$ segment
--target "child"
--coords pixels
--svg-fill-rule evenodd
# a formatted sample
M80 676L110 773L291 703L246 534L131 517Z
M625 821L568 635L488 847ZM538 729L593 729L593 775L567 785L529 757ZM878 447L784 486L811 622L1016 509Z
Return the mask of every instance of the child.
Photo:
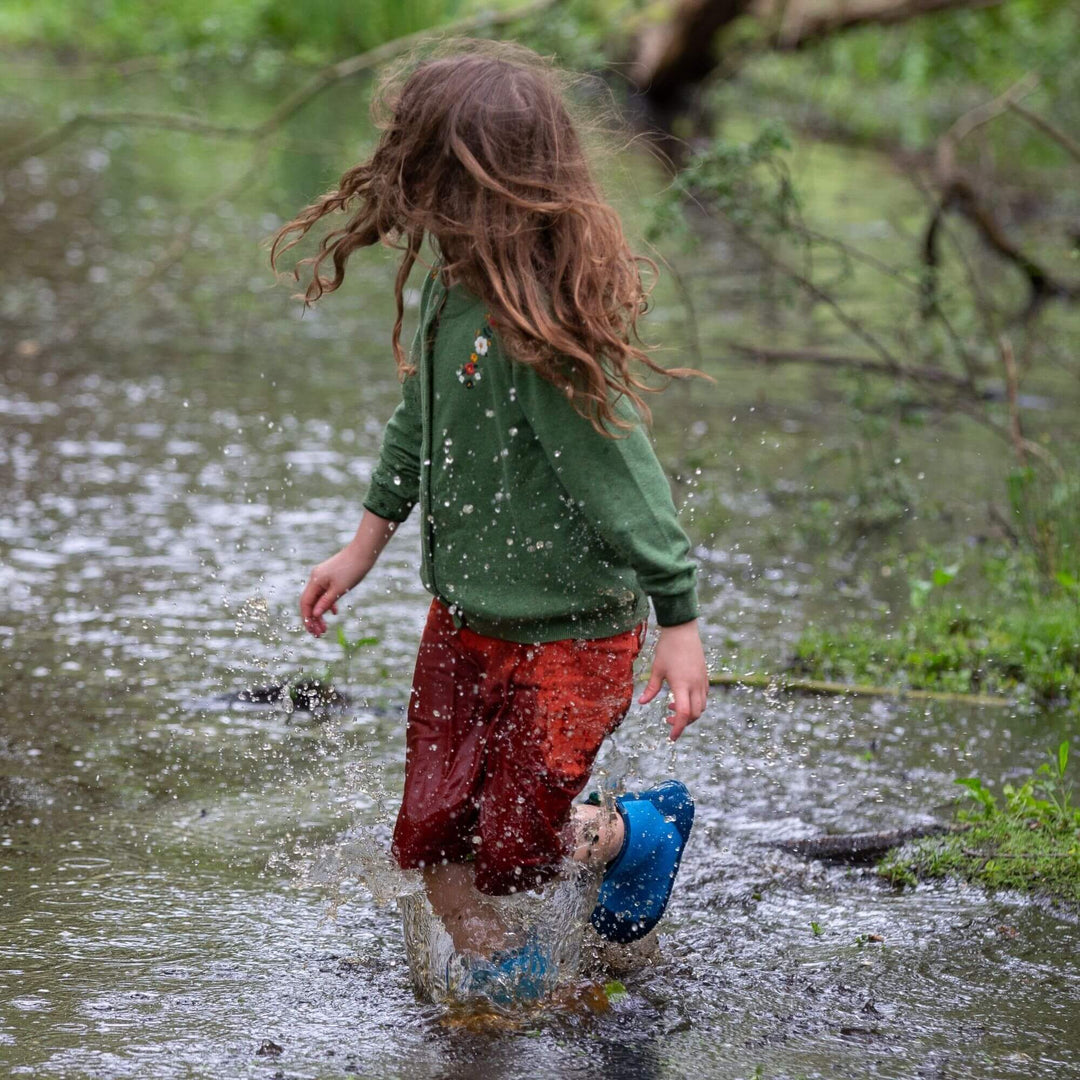
M660 631L651 673L640 703L652 701L666 680L672 696L672 740L704 709L708 680L696 619L695 572L664 476L643 430L645 375L686 376L687 370L665 372L634 342L647 294L615 213L600 197L552 73L534 53L512 46L466 41L449 54L421 61L387 98L382 135L371 159L345 172L338 188L305 209L275 237L271 262L335 210L352 214L320 243L304 298L310 303L341 285L351 252L378 243L400 247L393 346L404 396L387 427L356 535L347 546L314 569L299 601L304 626L319 637L338 600L366 576L398 525L419 501L422 518L422 579L433 598L419 650L408 715L405 789L392 849L401 867L422 869L429 900L459 949L494 958L506 970L533 960L501 952L502 928L482 899L535 888L555 875L566 855L607 869L592 923L603 936L626 943L647 933L664 911L693 817L693 801L678 781L617 800L617 814L572 802L586 784L597 752L632 704L633 671L651 598ZM403 290L427 236L437 254L421 289L419 329L407 357L401 345Z

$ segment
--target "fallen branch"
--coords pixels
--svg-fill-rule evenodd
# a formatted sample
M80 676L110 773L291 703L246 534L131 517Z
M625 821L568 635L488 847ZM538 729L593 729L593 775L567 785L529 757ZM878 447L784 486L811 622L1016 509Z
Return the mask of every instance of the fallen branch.
M0 162L17 162L43 153L69 138L77 131L88 126L145 126L217 137L261 139L280 127L326 89L399 56L428 40L504 26L539 14L555 5L560 0L534 0L522 7L505 11L484 11L438 27L429 28L392 40L374 48L332 64L318 71L307 83L285 99L259 124L247 126L217 124L189 114L170 114L125 110L79 112L50 130L14 146L0 156Z
M861 864L875 861L889 851L913 840L950 833L966 831L966 825L954 826L939 824L932 824L879 833L869 833L825 836L816 838L777 842L771 845L799 857L848 864Z
M919 700L949 702L982 706L1007 707L1013 704L1012 700L1003 696L855 684L790 677L785 675L717 673L709 676L709 685L730 687L741 686L787 692L848 696L888 697L904 700Z

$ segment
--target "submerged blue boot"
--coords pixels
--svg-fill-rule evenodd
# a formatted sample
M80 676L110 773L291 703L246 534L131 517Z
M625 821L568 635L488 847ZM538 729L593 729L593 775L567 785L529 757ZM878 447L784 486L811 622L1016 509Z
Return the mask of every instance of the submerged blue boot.
M622 850L607 870L590 921L600 936L615 943L627 944L643 937L658 923L667 905L694 817L694 803L686 787L679 781L669 780L649 790L616 798L615 805L624 822L625 834Z
M477 960L471 966L466 984L467 993L474 995L479 994L498 1005L507 1006L532 1003L544 998L549 964L547 956L536 940L530 939L524 946L495 953L490 960Z

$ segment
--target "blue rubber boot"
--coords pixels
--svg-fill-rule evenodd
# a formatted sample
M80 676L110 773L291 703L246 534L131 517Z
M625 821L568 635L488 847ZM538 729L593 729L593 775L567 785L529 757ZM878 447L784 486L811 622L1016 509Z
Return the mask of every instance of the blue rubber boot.
M694 817L694 803L686 787L678 781L670 780L646 791L617 797L615 803L625 825L624 843L620 853L607 869L591 919L592 924L599 935L612 942L626 945L643 937L658 923L667 905Z
M541 999L545 993L545 979L548 969L548 957L536 941L531 940L519 948L497 952L488 960L476 960L470 970L467 985L469 994L480 994L496 1004L504 1006L533 1003Z

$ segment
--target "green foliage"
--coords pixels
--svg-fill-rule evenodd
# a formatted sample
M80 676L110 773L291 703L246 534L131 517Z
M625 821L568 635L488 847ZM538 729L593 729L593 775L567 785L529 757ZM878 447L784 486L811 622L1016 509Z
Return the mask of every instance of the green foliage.
M953 782L965 787L969 796L978 802L982 809L983 816L990 818L998 815L997 803L992 793L979 778L971 777L969 778L958 778Z
M362 650L379 643L379 637L365 636L350 641L343 628L339 625L335 636L341 651L341 657L337 662L326 665L315 674L308 674L302 671L285 683L285 690L293 708L317 713L343 703L344 699L338 689L338 684L346 678L354 658Z
M368 0L364 3L348 2L344 0L307 0L302 5L288 0L265 0L260 6L258 22L272 41L288 48L303 45L333 56L340 56L367 50L380 44L448 21L460 13L461 0Z
M318 56L335 58L370 48L388 40L450 20L461 11L463 0L307 0L303 5L282 0L172 0L167 4L149 4L139 0L93 0L75 5L66 0L7 0L0 8L0 42L9 46L42 46L107 58L197 50L227 53L263 44L305 50Z
M932 568L929 578L913 577L909 579L909 602L912 610L919 611L924 607L928 598L933 590L943 588L953 580L960 569L960 563L955 563L947 567L936 566Z
M879 28L836 36L821 49L820 59L830 73L841 74L860 84L877 81L899 83L910 92L925 91L941 81L966 81L990 83L1017 79L1035 67L1054 80L1067 70L1075 53L1068 41L1077 28L1075 5L1066 0L1013 0L985 10L959 10L943 12L933 18L913 20L903 27L903 34L892 34Z
M839 629L807 628L796 646L793 667L800 672L815 678L890 685L899 681L911 687L961 692L1005 693L1041 703L1069 699L1075 707L1080 705L1080 605L1071 591L1061 588L1048 593L1031 556L1013 552L1005 557L986 558L963 575L958 564L932 566L929 574L919 571L908 581L913 607L905 623L893 634L858 625ZM975 603L966 600L955 585L965 584L981 598Z
M66 0L7 0L0 8L0 42L11 46L42 46L109 58L180 51L208 46L233 47L258 37L259 0L172 0L167 4L148 4L140 0L93 0L75 5Z
M366 636L350 641L345 633L344 628L339 625L337 629L336 638L341 649L346 666L358 652L364 648L378 644L379 638L372 636Z
M977 805L974 811L960 808L957 817L969 827L953 834L921 840L892 852L879 867L879 872L896 885L911 884L921 878L960 877L994 889L1005 888L1041 892L1080 904L1080 807L1073 805L1073 785L1066 775L1069 761L1069 742L1064 740L1036 772L1018 787L1005 782L1000 802L979 778L959 778L955 781Z

